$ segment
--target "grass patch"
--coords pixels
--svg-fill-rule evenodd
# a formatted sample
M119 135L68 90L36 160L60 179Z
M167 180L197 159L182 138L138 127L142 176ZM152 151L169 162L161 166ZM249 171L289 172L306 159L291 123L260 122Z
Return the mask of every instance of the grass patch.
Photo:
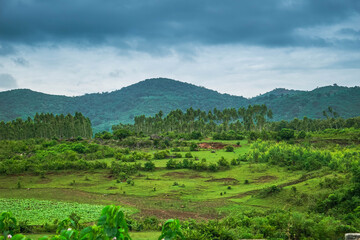
M102 205L97 205L74 203L53 201L32 199L8 199L0 198L0 212L8 211L12 212L18 221L28 221L28 224L33 225L39 225L47 223L52 223L56 219L60 220L64 219L70 215L71 213L75 213L81 217L81 222L89 222L97 220L104 206ZM130 211L127 209L123 209L126 213Z

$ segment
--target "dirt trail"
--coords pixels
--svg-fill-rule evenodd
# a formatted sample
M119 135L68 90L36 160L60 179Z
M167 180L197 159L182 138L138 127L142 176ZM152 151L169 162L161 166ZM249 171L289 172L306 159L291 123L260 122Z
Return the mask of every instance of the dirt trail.
M320 176L312 175L307 175L309 176L302 177L296 180L295 180L277 185L277 186L281 188L297 184ZM238 194L234 196L226 197L227 199L238 198L242 198L251 195L257 194L261 189L257 190L252 190ZM259 177L258 179L268 179L269 176ZM324 175L325 176L328 174Z

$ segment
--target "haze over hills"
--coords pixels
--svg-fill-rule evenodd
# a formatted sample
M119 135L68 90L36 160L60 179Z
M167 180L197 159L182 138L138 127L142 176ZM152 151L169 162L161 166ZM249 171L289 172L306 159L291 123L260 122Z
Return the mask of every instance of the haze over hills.
M161 110L165 113L175 109L180 109L184 110L191 107L204 110L230 108L237 108L251 104L266 104L274 113L274 120L290 120L296 117L322 118L322 111L330 106L344 118L360 116L360 87L343 87L335 85L318 88L311 91L305 91L289 90L280 88L250 99L242 97L219 93L205 88L174 80L163 78L148 79L116 91L108 93L96 93L73 97L51 95L24 89L13 90L0 93L0 120L9 121L19 117L23 118L32 117L37 113L50 112L55 114L81 112L90 118L95 131L109 130L111 126L120 122L129 123L133 121L134 116L141 115L153 115Z

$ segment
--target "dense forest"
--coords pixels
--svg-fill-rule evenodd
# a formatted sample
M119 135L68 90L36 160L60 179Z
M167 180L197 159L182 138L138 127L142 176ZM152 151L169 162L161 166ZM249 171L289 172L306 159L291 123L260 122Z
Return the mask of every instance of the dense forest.
M120 122L124 124L133 123L135 116L145 115L147 117L156 115L161 109L164 115L175 109L185 110L191 108L206 111L212 110L216 107L218 109L247 107L249 105L265 105L273 111L273 121L290 120L297 118L302 119L305 115L310 119L320 119L324 118L322 111L330 106L344 118L354 117L360 115L360 87L342 87L336 85L318 88L311 91L300 91L281 89L277 89L259 96L248 99L241 97L223 94L198 86L169 79L160 78L146 80L114 92L106 93L87 94L79 97L72 97L49 95L24 89L9 91L0 93L0 121L10 121L20 117L24 120L34 116L36 112L59 114L64 114L80 112L89 117L93 125L94 132L109 131L112 126Z
M34 119L29 117L24 121L20 118L6 123L3 121L0 122L0 140L6 139L11 140L17 140L33 138L45 138L49 139L53 138L66 139L79 137L90 138L92 137L92 129L90 120L82 115L81 113L76 112L74 116L70 114L65 116L62 114L58 115L48 114L50 113L45 114L41 113L41 114L36 113Z

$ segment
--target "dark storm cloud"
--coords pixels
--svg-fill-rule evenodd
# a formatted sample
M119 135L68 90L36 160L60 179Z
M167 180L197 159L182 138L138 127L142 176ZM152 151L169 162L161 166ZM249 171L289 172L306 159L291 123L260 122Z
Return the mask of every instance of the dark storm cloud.
M250 0L221 0L154 0L150 1L138 0L76 0L0 0L0 42L34 44L45 42L63 42L96 44L101 43L130 47L136 42L140 45L151 47L165 45L174 45L183 43L216 44L238 43L265 46L323 46L329 44L326 39L297 36L296 30L310 27L330 25L347 19L351 16L360 12L360 0Z
M8 74L0 74L0 88L6 89L15 88L17 87L17 83L15 79L14 79L12 75Z

